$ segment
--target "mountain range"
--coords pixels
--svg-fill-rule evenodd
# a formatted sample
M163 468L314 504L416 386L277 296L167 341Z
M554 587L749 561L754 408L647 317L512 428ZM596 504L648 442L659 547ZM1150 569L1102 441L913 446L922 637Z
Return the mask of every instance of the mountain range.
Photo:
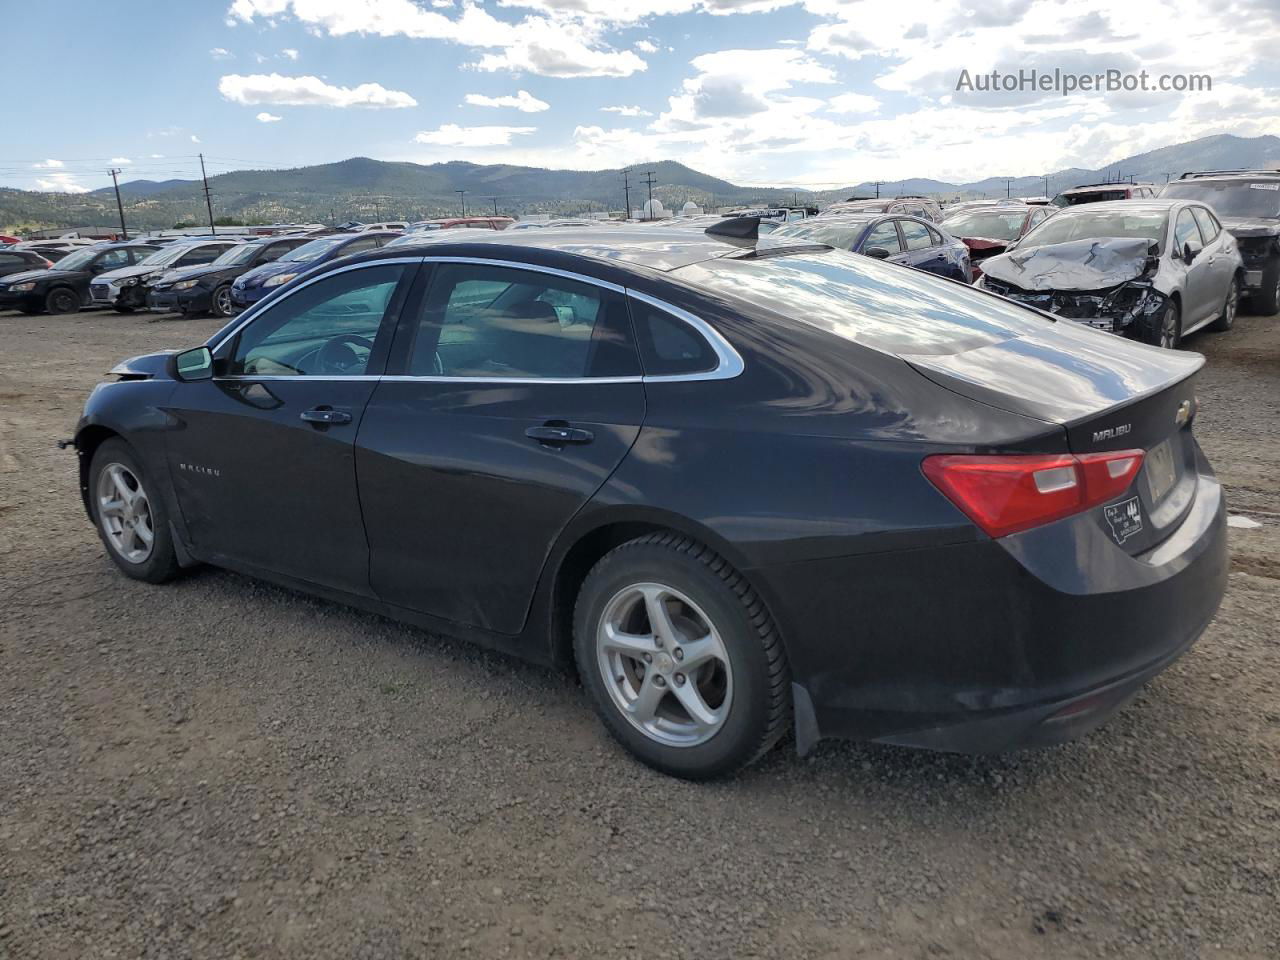
M356 157L338 162L287 169L233 171L208 178L216 216L250 223L412 219L458 214L464 199L470 212L497 210L504 214L546 213L564 215L623 209L624 181L622 170L577 171L455 161L426 165ZM1280 137L1215 135L1139 154L1097 170L1070 168L1042 176L992 177L963 184L911 177L895 181L851 183L848 187L819 191L782 187L736 185L670 160L632 166L630 177L631 207L639 207L649 194L641 176L653 172L653 196L671 209L691 200L701 206L816 203L853 196L920 194L944 198L1054 193L1079 184L1120 178L1161 183L1187 170L1280 167ZM0 188L0 230L109 225L119 222L112 187L81 194L51 193ZM119 185L127 223L134 228L167 228L181 222L200 224L207 218L201 181L173 180L134 180Z

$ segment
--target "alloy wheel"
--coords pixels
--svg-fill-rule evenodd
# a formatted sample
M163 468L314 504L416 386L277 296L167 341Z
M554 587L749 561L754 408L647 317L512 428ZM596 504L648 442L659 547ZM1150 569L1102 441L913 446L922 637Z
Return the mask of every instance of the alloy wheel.
M596 640L598 666L611 700L629 722L651 739L667 746L690 747L707 742L721 730L729 713L733 694L732 671L727 651L718 630L704 612L686 595L667 585L649 582L624 587L609 600L599 621Z
M99 522L106 538L113 550L130 563L141 564L148 559L153 549L155 534L150 503L146 492L137 476L123 464L116 462L106 465L99 475L96 492Z
M1162 317L1160 335L1160 347L1174 350L1177 338L1178 314L1176 309L1171 305L1166 308Z
M230 291L230 287L222 287L217 290L214 295L214 308L216 313L220 316L229 316L232 310L232 304Z
M1223 327L1230 328L1233 324L1238 311L1239 297L1239 284L1233 280L1229 289L1226 304L1225 302L1223 313Z

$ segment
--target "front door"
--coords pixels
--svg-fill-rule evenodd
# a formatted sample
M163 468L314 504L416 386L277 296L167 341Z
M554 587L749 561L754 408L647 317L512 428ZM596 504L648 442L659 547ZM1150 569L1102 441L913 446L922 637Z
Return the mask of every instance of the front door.
M1174 255L1182 259L1188 246L1194 256L1190 262L1182 261L1186 274L1183 305L1182 330L1188 330L1202 322L1218 308L1217 287L1213 281L1214 265L1204 253L1203 239L1190 208L1184 208L1179 212L1174 225Z
M406 312L388 372L369 403L357 440L357 471L371 554L371 582L377 595L388 602L456 622L511 635L522 629L539 575L560 531L614 471L634 442L644 418L644 394L624 296L615 289L553 273L492 263L438 263L416 315Z
M168 433L168 460L182 515L197 552L214 560L242 564L353 593L368 594L368 553L357 494L353 444L360 420L383 365L396 313L414 266L373 262L327 274L276 300L215 351L215 378L209 381L178 384L168 411L181 425Z

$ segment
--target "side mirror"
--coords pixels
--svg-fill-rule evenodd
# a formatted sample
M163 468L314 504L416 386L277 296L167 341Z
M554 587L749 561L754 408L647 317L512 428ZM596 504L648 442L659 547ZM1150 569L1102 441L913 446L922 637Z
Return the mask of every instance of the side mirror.
M191 382L211 379L213 375L213 360L211 352L206 345L172 355L170 372L174 379L180 382Z
M868 256L877 259L886 259L890 256L890 252L885 248L877 246L873 246L865 249L863 253Z
M1191 264L1197 255L1198 251L1192 248L1191 244L1189 242L1184 243L1183 254L1184 263Z

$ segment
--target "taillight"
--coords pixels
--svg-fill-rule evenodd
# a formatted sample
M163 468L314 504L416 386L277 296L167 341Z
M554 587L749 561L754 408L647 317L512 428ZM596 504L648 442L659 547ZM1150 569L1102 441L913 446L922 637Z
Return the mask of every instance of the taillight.
M43 260L43 266L39 269L51 269L54 265L53 261L46 259Z
M1131 450L1079 455L936 455L925 458L921 468L928 479L979 527L994 538L1036 527L1090 509L1125 492L1142 466L1144 451Z

